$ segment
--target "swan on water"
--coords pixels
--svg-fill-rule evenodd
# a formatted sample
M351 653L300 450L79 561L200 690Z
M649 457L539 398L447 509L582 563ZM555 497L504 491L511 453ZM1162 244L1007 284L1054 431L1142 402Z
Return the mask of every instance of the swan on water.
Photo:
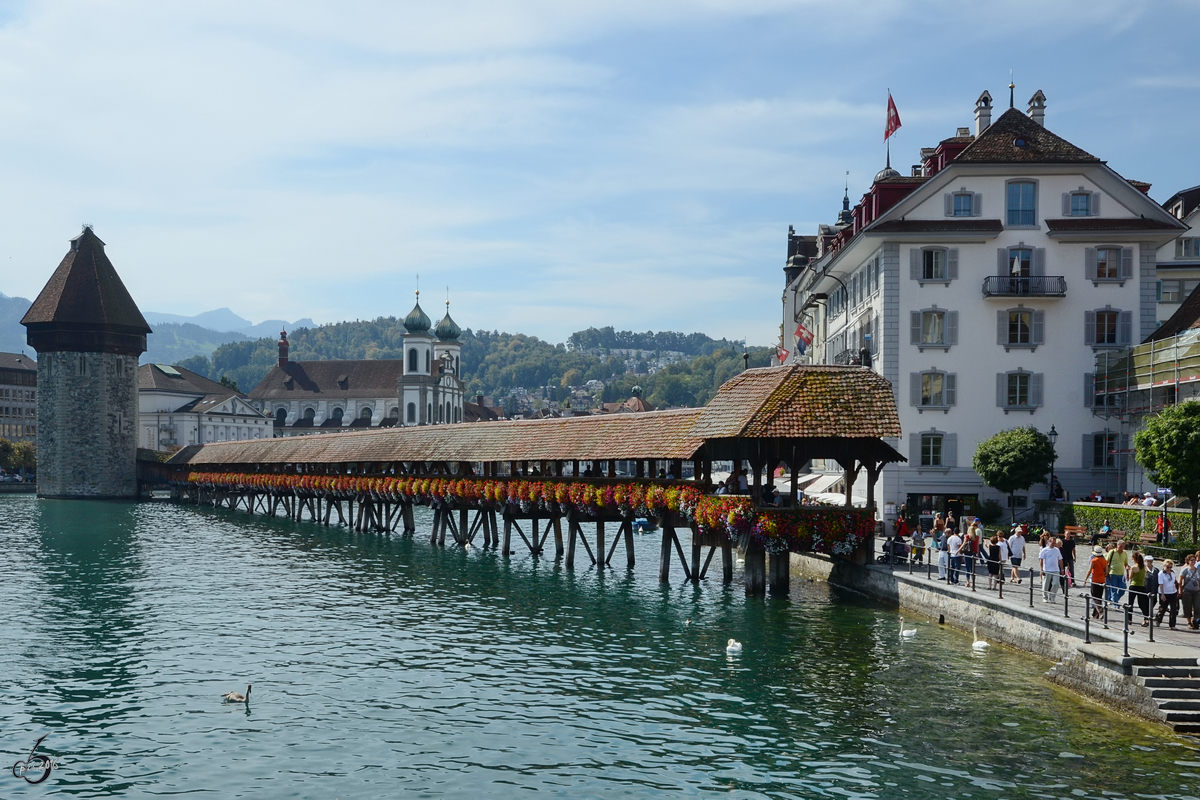
M251 685L248 685L245 694L234 692L230 692L223 695L224 701L230 703L247 703L249 699L251 691Z
M904 639L910 639L915 637L917 632L916 628L910 628L906 629L904 625L904 620L901 616L900 621L900 637Z
M728 654L739 654L742 652L743 648L742 644L733 638L730 638L727 643L726 652Z
M978 638L977 626L973 626L973 650L980 651L988 649L990 645L987 641Z

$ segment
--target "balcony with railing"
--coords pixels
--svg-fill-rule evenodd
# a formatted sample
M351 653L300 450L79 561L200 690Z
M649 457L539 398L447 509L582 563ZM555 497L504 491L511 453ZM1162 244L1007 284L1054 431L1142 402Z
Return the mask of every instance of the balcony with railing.
M990 276L983 279L982 292L985 297L1065 297L1066 285L1065 276Z

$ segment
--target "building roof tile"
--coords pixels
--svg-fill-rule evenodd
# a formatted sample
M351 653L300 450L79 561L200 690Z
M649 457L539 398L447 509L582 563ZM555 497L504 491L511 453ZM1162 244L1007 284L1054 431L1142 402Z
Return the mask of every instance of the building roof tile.
M1100 163L1100 159L1054 134L1015 108L1011 108L1005 112L954 159L955 163ZM1016 146L1018 138L1024 142L1024 146Z
M403 374L403 359L367 359L363 360L289 361L283 366L275 365L249 394L249 398L266 400L293 399L302 394L318 394L333 398L391 397L397 395L399 381Z

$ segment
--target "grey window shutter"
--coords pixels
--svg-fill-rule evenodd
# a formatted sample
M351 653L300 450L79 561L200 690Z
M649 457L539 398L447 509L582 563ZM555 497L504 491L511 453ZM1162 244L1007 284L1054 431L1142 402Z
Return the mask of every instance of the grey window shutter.
M910 433L909 440L909 464L912 466L920 466L921 452L920 454L921 442L921 435L918 433Z
M920 280L922 272L921 251L915 247L910 250L910 277L914 280Z
M1131 344L1132 334L1132 311L1123 311L1119 313L1118 322L1118 333L1117 331L1118 344L1123 345L1127 345Z
M920 406L922 398L921 395L921 388L922 380L921 373L914 372L910 374L910 404L913 406Z
M1093 373L1085 373L1084 378L1084 406L1090 408L1094 406L1095 398L1095 378Z
M1131 278L1133 270L1132 264L1133 260L1133 253L1132 248L1121 248L1121 270L1120 274L1123 279Z
M922 314L919 310L910 312L911 334L911 344L917 345L921 344L922 330Z
M1041 407L1043 404L1044 373L1033 373L1030 377L1030 405L1036 407Z
M952 216L954 211L954 198L953 194L948 193L944 195L944 200L945 216Z
M949 280L958 279L958 248L951 248L946 251L947 267L947 274Z
M1096 311L1085 311L1085 344L1090 345L1095 344L1096 320Z
M1093 216L1100 216L1100 210L1101 194L1097 192L1092 192L1090 199L1090 214Z
M972 216L982 216L982 193L975 193L972 197Z
M996 405L1002 408L1006 406L1007 402L1007 373L997 373L996 378Z
M1033 252L1033 258L1031 266L1031 275L1036 276L1045 276L1045 248L1036 248Z
M1094 452L1094 434L1089 434L1085 433L1082 437L1082 445L1081 449L1082 455L1081 464L1082 468L1087 469L1095 467Z
M943 435L942 448L942 466L949 467L957 467L957 433L948 433Z
M956 373L948 373L944 375L944 394L943 396L945 405L950 406L956 405Z
M997 313L997 344L1004 345L1008 344L1008 312L1005 310L999 310Z
M1032 320L1031 343L1035 345L1039 345L1044 343L1044 310L1034 310L1032 313Z
M945 318L945 342L949 347L958 343L958 311L947 311Z
M1071 215L1071 193L1062 193L1062 215L1066 217Z
M1085 277L1089 280L1095 280L1097 275L1097 269L1096 248L1089 247L1085 249Z
M1010 273L1010 267L1008 257L1008 250L1005 248L999 248L998 251L997 274L1002 277L1008 276Z

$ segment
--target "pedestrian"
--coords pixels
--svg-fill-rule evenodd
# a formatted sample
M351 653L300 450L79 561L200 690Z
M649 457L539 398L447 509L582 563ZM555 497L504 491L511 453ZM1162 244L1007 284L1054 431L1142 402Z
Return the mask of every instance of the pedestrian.
M911 537L912 545L912 557L914 562L924 564L926 546L925 543L925 535L922 529L918 526L913 532Z
M1147 596L1147 603L1148 609L1147 620L1154 615L1154 610L1158 600L1158 582L1161 571L1157 566L1153 555L1145 554L1144 559L1146 570L1146 575L1144 581L1145 592Z
M1091 614L1093 618L1099 619L1102 615L1108 568L1104 549L1098 545L1092 547L1092 555L1089 570L1090 593L1092 597L1092 607Z
M1060 546L1063 562L1063 575L1064 581L1072 587L1075 586L1074 576L1075 574L1075 554L1076 542L1071 530L1067 529L1064 533ZM1065 593L1068 585L1064 585L1064 591Z
M940 532L935 528L933 534L934 538L934 542L938 552L938 560L939 580L948 581L949 554L947 548L947 535L944 527Z
M902 539L904 537L909 535L909 533L906 519L900 515L895 526L895 536Z
M964 542L964 562L967 575L973 576L977 557L981 551L982 527L980 521L976 517L969 527L966 539Z
M1192 629L1200 628L1200 568L1197 567L1195 555L1187 555L1185 565L1179 572L1179 584L1183 613L1188 625Z
M1147 626L1150 615L1149 595L1146 585L1148 573L1146 562L1142 553L1138 551L1132 554L1132 562L1130 570L1129 598L1128 604L1131 609L1135 601L1143 617L1142 626Z
M1174 571L1174 562L1170 559L1166 559L1162 571L1159 575L1159 599L1160 607L1157 615L1156 622L1161 625L1164 616L1169 612L1169 629L1175 630L1179 604L1179 596L1177 575Z
M1002 553L1001 542L1003 541L999 535L994 534L988 541L986 556L987 556L988 589L994 589L999 585L1002 566Z
M1008 540L1008 544L1012 569L1011 581L1018 583L1022 582L1018 572L1022 562L1025 545L1025 541L1022 527L1017 527L1015 531Z
M1102 525L1095 535L1094 533L1091 541L1091 545L1094 546L1103 542L1111 535L1112 530L1108 519L1105 519Z
M948 528L949 534L947 538L947 549L950 555L950 562L949 583L958 585L963 563L963 557L964 539L957 532Z
M1119 604L1124 595L1127 584L1127 571L1129 563L1128 554L1125 549L1125 542L1122 540L1117 542L1116 546L1106 553L1108 565L1107 583L1108 587L1108 602L1113 605Z
M1039 557L1042 579L1043 601L1047 603L1055 603L1061 569L1062 559L1061 553L1058 548L1054 546L1054 539L1050 538L1047 544L1039 552Z

